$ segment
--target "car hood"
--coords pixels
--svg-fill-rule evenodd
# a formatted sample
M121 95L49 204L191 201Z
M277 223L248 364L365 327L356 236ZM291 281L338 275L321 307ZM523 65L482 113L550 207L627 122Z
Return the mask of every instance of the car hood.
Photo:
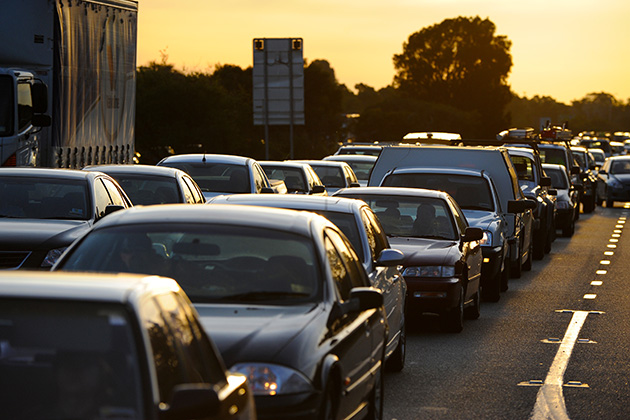
M49 249L56 247L67 246L89 229L92 223L89 221L67 220L59 220L19 219L12 218L10 219L0 219L0 246L4 249L26 250Z
M630 184L630 174L610 174L616 179L623 184L627 185Z
M403 252L404 256L402 264L405 267L417 265L445 265L452 264L458 260L458 243L454 241L417 238L395 237L389 237L390 246Z
M480 228L484 230L492 230L490 224L500 219L497 213L489 211L474 210L470 210L462 209L467 221L471 227L476 227Z
M283 354L279 358L279 353L305 329L323 311L317 310L318 305L277 306L257 305L209 304L193 303L201 318L202 324L218 348L227 366L230 367L239 362L279 362L282 358L282 364L292 365L291 358L300 355Z

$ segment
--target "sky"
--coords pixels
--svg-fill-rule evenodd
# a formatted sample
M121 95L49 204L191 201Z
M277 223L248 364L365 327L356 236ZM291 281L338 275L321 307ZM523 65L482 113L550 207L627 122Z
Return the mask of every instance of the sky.
M582 99L589 93L607 92L622 102L630 101L630 0L251 0L139 0L137 66L143 66L152 61L160 62L164 53L168 63L185 72L212 72L216 65L235 65L245 68L253 65L252 39L257 38L303 38L304 58L309 62L319 59L327 60L335 72L337 80L352 90L356 84L362 83L378 90L391 84L395 74L392 57L403 52L403 45L410 35L427 27L457 16L489 18L496 26L495 35L505 35L511 42L512 68L507 81L516 94L530 98L536 95L548 96L566 104Z

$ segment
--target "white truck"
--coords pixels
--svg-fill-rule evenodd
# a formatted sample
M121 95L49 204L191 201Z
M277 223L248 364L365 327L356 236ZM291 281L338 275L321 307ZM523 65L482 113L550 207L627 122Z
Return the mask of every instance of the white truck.
M0 166L33 166L79 168L89 164L118 163L131 163L135 152L134 144L137 18L138 2L132 0L3 0L0 4L0 79Z

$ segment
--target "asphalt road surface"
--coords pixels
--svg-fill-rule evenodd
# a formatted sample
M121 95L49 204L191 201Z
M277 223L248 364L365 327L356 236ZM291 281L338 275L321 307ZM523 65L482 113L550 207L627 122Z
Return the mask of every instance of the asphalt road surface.
M630 210L618 202L614 208L598 208L591 214L581 214L573 238L557 238L550 253L542 261L534 261L533 268L519 279L510 279L509 288L497 303L483 303L479 320L466 320L463 333L451 334L440 332L436 317L424 316L408 329L406 366L401 373L388 373L385 378L384 419L410 420L417 419L629 419L630 413L630 232L623 233L626 219L630 229Z

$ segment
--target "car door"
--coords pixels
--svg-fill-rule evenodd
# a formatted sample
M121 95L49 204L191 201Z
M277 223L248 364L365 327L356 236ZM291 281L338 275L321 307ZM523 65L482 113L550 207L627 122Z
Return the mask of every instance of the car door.
M385 324L382 312L374 309L349 313L335 320L331 327L334 345L334 352L339 360L342 380L338 416L344 419L367 401L368 395L374 383L374 372L379 369L383 359L384 352ZM364 269L348 241L335 230L328 228L325 233L324 244L328 263L332 277L337 302L341 304L349 299L351 289L355 287L365 287L370 285Z
M480 286L481 276L481 270L483 259L481 248L479 241L474 241L470 242L462 242L460 247L468 272L468 282L466 288L465 300L469 300L476 293ZM450 198L448 202L454 217L460 237L465 233L467 227L469 226L464 214L456 203Z
M388 324L390 328L388 342L399 332L402 327L403 321L405 289L405 284L402 278L400 270L397 266L378 266L374 264L382 250L390 248L390 246L385 233L373 211L368 206L361 209L361 217L367 236L371 259L368 263L368 276L373 287L378 288L382 293Z

